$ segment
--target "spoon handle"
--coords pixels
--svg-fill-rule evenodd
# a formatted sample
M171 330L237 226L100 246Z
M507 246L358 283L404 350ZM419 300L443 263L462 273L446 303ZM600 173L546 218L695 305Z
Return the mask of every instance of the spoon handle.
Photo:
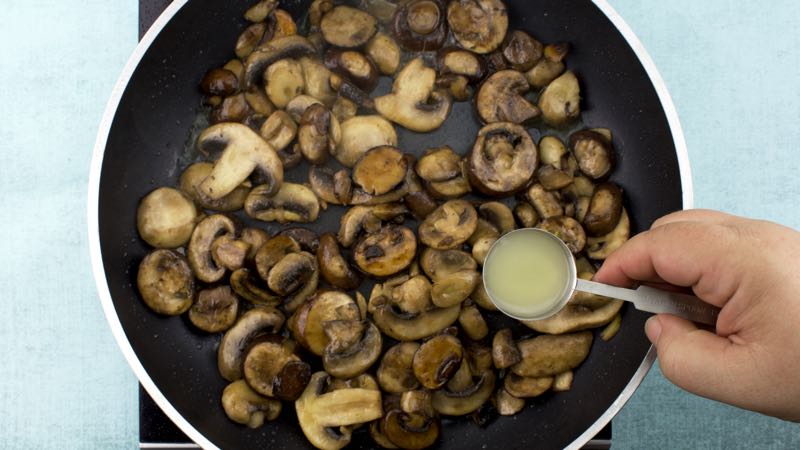
M617 287L586 280L578 279L575 290L615 298L633 303L635 308L642 311L654 313L668 313L700 324L715 325L720 309L704 302L695 296L659 290L646 286L640 286L635 290Z

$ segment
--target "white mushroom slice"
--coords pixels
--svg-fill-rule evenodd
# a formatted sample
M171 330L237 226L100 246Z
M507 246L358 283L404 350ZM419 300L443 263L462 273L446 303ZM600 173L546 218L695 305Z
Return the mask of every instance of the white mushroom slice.
M369 149L384 145L397 146L397 134L392 124L381 116L372 115L368 116L355 116L340 123L341 135L341 140L332 155L344 166L352 167Z
M266 85L265 87L267 95L272 103L278 108L284 108L295 97L302 94L305 86L302 66L297 60L291 59L283 59L274 63L268 67L264 75Z
M222 155L215 163L210 175L197 186L198 193L212 200L217 200L232 192L255 171L265 182L264 189L269 195L277 192L283 182L283 165L275 150L257 134L245 125L234 123L221 123L212 126L203 131L198 138L197 145L200 152L211 153L211 149L224 148Z
M499 47L504 40L508 27L508 17L506 7L502 0L454 0L448 4L447 19L451 30L458 43L464 48L480 54L488 53Z
M198 220L198 211L192 200L183 193L173 188L163 187L151 192L142 199L137 210L137 228L142 239L152 246L158 248L174 248L185 244L189 239Z
M561 126L577 118L580 113L580 87L577 78L572 71L568 71L551 82L544 90L539 99L539 107L545 122L553 126Z
M278 192L273 195L269 193L268 186L264 185L258 186L251 191L246 200L244 205L246 213L251 217L264 221L276 221L280 223L295 222L312 222L316 220L319 214L319 202L312 190L303 185L292 183L283 183Z
M320 27L324 39L329 43L335 46L345 48L352 48L359 47L367 42L375 33L377 29L377 20L368 13L352 7L342 5L334 8L323 16L321 20Z
M331 89L330 82L331 71L320 61L310 57L304 57L299 60L302 67L305 87L305 94L314 98L328 107L332 106L336 98L336 93Z
M425 66L421 58L415 58L404 66L395 78L392 89L392 93L374 99L375 108L382 116L411 130L419 132L428 132L440 127L449 114L452 103L450 96L444 91L438 90L434 91L436 76L435 70Z
M372 59L379 70L382 74L390 76L394 74L399 67L401 58L401 51L399 47L392 37L384 33L379 32L367 43L365 50L368 56Z
M297 125L287 113L279 110L272 113L262 125L259 132L262 138L273 147L275 151L280 151L287 147L294 139L297 133Z

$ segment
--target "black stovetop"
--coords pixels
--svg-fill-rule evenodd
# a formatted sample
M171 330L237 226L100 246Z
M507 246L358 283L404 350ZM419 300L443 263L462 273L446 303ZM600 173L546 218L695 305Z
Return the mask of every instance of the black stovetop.
M147 393L140 384L139 389L139 424L140 448L157 449L170 449L195 447L192 442L161 410ZM164 9L170 4L172 0L139 0L139 38L141 38ZM585 446L583 450L606 449L611 447L611 424L609 423L596 437Z

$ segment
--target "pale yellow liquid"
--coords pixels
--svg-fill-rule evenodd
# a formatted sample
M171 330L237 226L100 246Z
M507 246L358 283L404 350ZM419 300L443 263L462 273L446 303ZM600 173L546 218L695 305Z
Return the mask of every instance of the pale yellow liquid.
M484 264L484 280L486 289L491 295L496 305L505 312L520 318L532 318L548 312L558 303L567 288L569 269L569 260L560 244L542 233L535 232L517 231L506 236L494 245Z

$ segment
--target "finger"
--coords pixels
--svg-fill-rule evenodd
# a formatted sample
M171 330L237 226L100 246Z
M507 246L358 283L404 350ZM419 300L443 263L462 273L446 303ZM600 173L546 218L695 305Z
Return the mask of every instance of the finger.
M704 209L692 209L673 212L658 219L651 225L651 229L656 228L671 223L682 221L687 221L702 222L720 224L728 224L735 220L736 217L719 211Z
M735 265L743 262L731 261L730 254L736 254L736 238L730 227L698 222L673 222L639 234L627 242L609 257L594 277L599 282L621 286L629 286L636 282L664 282L678 286L691 287L696 295L706 301L719 307L723 306L739 286L740 277L734 276L737 272Z
M735 388L729 380L737 368L730 363L736 359L730 356L738 352L732 342L709 331L698 329L692 322L667 314L660 314L649 318L645 326L646 334L657 350L660 368L665 377L678 386L693 393L706 397L730 403L737 403L733 392Z

